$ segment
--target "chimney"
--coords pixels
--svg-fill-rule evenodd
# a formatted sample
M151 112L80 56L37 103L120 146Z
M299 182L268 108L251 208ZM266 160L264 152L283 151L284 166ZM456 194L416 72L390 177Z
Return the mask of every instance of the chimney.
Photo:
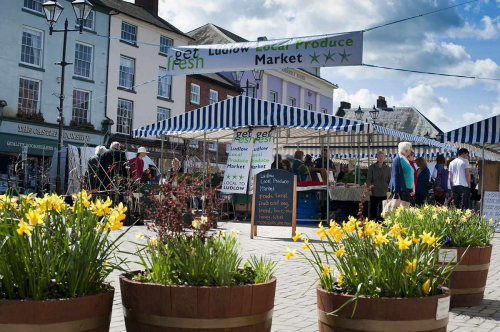
M257 40L258 41L267 41L268 40L266 36L260 36L262 37L258 37Z
M143 7L152 13L156 16L158 16L159 8L159 1L161 0L135 0L135 4Z
M351 104L349 102L341 101L340 104L340 108L345 109L351 109Z
M387 103L385 99L385 97L381 96L379 96L377 100L377 108L387 108Z

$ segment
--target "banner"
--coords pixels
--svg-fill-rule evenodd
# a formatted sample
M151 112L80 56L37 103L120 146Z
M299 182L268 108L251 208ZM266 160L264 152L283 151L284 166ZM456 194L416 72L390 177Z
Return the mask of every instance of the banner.
M221 191L224 193L230 193L247 194L247 189L248 177L254 140L250 133L248 128L243 128L235 130L233 140L231 144L231 149L229 153L225 172Z
M347 66L362 65L363 39L363 31L342 34L318 36L312 37L280 39L265 41L208 45L172 46L168 49L167 60L167 75L183 75L201 73L244 71L258 69L264 69L318 67Z
M255 175L265 170L270 169L273 161L273 150L274 136L271 130L268 126L267 128L255 128L252 132L252 136L254 139L253 153L252 156L250 173L249 180L249 193L253 195L253 179Z

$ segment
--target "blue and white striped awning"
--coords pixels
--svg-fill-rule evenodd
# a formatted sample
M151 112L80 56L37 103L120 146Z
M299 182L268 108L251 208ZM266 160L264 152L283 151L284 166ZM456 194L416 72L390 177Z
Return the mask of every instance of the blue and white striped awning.
M216 103L152 124L134 130L134 136L139 137L166 135L173 135L178 137L193 138L192 134L201 132L208 133L224 130L233 130L237 128L267 126L285 128L297 128L328 131L350 131L359 132L364 131L369 132L372 125L343 118L290 106L252 98L242 95Z

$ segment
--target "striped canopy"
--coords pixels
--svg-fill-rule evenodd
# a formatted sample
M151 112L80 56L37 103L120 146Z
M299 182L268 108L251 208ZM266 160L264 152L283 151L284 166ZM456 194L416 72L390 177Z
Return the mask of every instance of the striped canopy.
M352 133L372 133L373 138L386 136L393 137L391 142L396 144L402 140L417 142L421 144L453 150L457 148L433 140L401 132L380 126L352 120L281 104L240 95L240 96L219 102L149 125L134 130L134 136L142 137L168 135L180 138L197 140L205 138L209 141L231 142L233 138L233 130L238 128L267 126L278 128L279 143L281 146L302 144L313 145L324 142L328 131L332 134L331 140L356 136ZM355 145L351 149L355 151Z
M451 131L444 134L441 139L441 142L446 143L452 143L456 146L461 147L465 147L471 150L471 146L476 152L482 148L483 144L486 150L487 159L500 159L500 115L497 115L490 118L482 120L477 122Z

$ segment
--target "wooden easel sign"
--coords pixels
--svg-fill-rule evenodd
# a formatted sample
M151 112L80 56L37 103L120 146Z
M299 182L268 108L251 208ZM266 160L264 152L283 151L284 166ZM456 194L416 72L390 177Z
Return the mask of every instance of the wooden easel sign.
M251 228L250 239L257 235L257 225L276 226L292 226L292 236L295 235L296 225L296 185L297 187L296 177L288 171L276 169L271 169L259 173L254 176L253 183L254 191L252 201L252 209Z

